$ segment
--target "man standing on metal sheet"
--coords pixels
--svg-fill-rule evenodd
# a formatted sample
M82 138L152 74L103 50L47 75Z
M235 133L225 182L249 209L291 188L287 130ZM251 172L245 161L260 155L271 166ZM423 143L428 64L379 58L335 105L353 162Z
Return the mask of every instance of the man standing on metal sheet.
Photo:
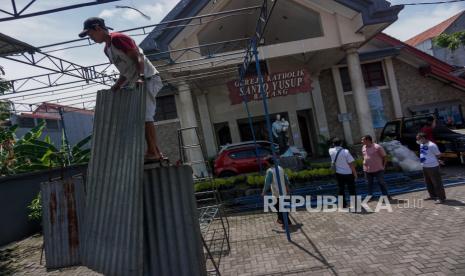
M158 147L157 142L154 121L156 106L156 96L163 86L161 79L157 70L147 58L136 44L134 40L125 34L114 32L110 33L111 28L107 27L103 19L96 17L92 17L87 19L84 23L83 31L79 34L79 38L88 36L97 43L105 43L104 51L111 63L115 65L120 73L119 78L110 90L117 92L121 87L134 84L138 87L145 84L146 94L145 133L145 137L147 144L147 151L145 155L145 162L158 161L164 158Z

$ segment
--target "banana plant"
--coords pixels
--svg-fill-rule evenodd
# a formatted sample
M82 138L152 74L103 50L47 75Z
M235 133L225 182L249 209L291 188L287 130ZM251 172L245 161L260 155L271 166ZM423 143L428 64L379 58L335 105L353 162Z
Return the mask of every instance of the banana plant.
M64 167L69 165L82 164L88 163L90 156L90 149L84 147L91 141L91 135L85 138L72 147L70 156L64 139L62 139L62 147L58 148L53 145L49 136L46 136L42 141L41 138L45 125L42 121L39 125L32 129L21 138L17 140L14 134L18 126L11 127L8 131L2 131L0 134L0 175L9 175L40 170L46 170L51 168Z

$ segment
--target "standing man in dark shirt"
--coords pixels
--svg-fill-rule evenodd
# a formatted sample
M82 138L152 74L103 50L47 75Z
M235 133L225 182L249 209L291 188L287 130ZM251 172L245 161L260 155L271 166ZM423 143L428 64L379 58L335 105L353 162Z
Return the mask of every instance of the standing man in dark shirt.
M145 137L147 144L147 151L145 155L145 160L149 162L152 161L158 161L164 158L158 147L154 123L154 119L156 108L156 96L163 86L159 73L153 65L147 58L136 44L134 40L125 34L115 32L110 33L111 28L107 27L103 19L96 17L91 17L85 21L83 30L78 36L83 37L88 36L97 43L105 43L104 51L111 63L115 65L119 71L120 75L117 81L110 89L115 92L122 87L128 85L145 85L146 101L145 128Z

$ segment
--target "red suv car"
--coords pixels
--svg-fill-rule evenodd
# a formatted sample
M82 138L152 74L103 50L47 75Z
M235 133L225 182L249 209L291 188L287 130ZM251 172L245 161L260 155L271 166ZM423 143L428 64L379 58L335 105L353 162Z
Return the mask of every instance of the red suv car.
M246 142L242 143L227 145L220 150L219 154L214 163L214 172L217 177L227 177L245 173L255 172L259 171L259 162L257 162L256 149L253 142ZM257 141L259 161L264 169L268 164L267 157L271 156L271 143L264 141Z

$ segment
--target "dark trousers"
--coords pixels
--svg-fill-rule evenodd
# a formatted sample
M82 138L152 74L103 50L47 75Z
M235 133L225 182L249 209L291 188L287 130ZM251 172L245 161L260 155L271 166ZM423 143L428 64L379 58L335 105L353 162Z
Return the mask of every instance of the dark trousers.
M279 197L277 201L275 205L274 203L274 207L275 207L277 211L277 215L278 221L281 221L279 222L284 223L284 217L283 212L280 212L279 209L280 205L279 201ZM289 213L287 217L288 219L288 223L290 226L291 222L289 218Z
M374 178L377 178L380 189L383 195L388 196L389 196L388 190L384 178L384 170L382 170L380 171L371 173L365 172L365 176L367 181L368 189L368 195L373 195L373 188Z
M356 196L355 177L351 174L340 174L336 173L336 177L338 185L338 195L343 197L343 207L346 208L348 207L347 201L348 203L347 197L345 192L346 185L350 196Z
M440 173L439 166L438 167L428 168L423 168L424 177L428 192L429 192L430 197L436 199L445 200L446 198L445 192Z

